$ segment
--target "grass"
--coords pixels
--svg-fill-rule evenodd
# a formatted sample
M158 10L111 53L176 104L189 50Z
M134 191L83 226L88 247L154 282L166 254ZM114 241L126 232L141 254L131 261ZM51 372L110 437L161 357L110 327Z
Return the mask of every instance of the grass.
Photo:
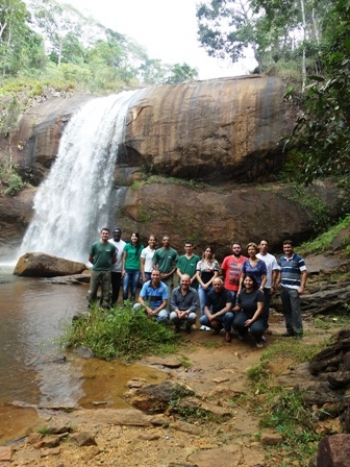
M308 361L326 345L326 343L318 345L301 345L298 341L277 342L269 346L263 354L260 363L246 370L249 381L247 394L243 397L244 403L248 403L255 416L259 417L259 425L261 429L271 429L281 435L281 443L275 448L270 447L268 455L275 459L280 457L279 466L284 467L291 465L291 461L299 461L298 465L305 467L309 465L310 458L314 456L317 450L318 443L321 437L316 431L312 411L303 403L303 392L292 388L286 388L278 385L271 371L271 361L275 365L284 361L291 361L293 366Z
M174 334L173 328L158 324L146 316L142 310L133 312L130 304L124 307L117 307L107 312L97 307L92 309L90 314L74 321L72 325L68 328L62 342L68 349L83 346L89 347L96 357L107 360L116 357L125 362L134 361L148 354L160 354L175 353L180 343L179 337Z

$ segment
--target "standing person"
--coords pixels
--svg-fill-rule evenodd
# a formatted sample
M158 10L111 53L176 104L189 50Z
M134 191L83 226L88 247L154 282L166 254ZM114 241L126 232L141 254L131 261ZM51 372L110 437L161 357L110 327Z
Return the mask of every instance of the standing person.
M113 230L113 238L108 241L113 244L116 248L116 262L112 265L111 272L112 296L111 302L112 306L116 304L118 300L119 296L120 289L122 281L123 257L123 251L126 244L121 238L122 232L121 228L117 227Z
M141 264L141 271L143 283L151 279L151 275L153 262L153 256L155 252L156 248L157 239L154 235L150 235L148 241L148 246L142 250L140 258Z
M231 332L232 324L234 319L234 315L232 311L232 294L224 288L223 280L219 276L213 279L213 290L209 291L207 298L206 305L204 310L205 314L200 319L200 324L214 329L216 333L220 332L221 328L225 328L225 338L226 342L231 342L232 337Z
M292 240L285 240L283 243L283 249L284 255L280 257L279 262L281 273L279 278L281 287L281 296L283 311L285 317L286 329L285 337L294 336L300 339L303 334L303 329L300 304L300 296L304 293L307 277L307 271L304 260L301 256L294 252Z
M110 298L111 276L111 268L116 260L116 247L109 242L108 241L110 230L107 228L103 228L100 233L100 240L92 245L89 254L89 260L93 267L91 276L89 292L88 294L89 308L96 301L98 288L101 286L101 304L102 308L108 309L110 305L109 298Z
M266 264L262 260L257 257L258 247L255 243L251 242L247 244L247 249L248 257L243 264L242 269L242 274L240 280L239 293L242 287L244 278L249 274L254 276L257 284L262 292L266 284L267 276L267 271Z
M239 288L242 271L243 263L248 259L241 254L242 250L241 244L237 242L233 242L232 246L232 250L233 254L225 257L223 262L221 266L222 273L224 277L224 285L225 289L231 292L232 296L232 303L235 303L235 298Z
M176 273L180 280L183 274L189 274L190 278L191 287L198 289L198 282L196 278L196 267L199 260L200 262L200 257L193 252L194 246L192 241L186 241L184 246L185 254L179 257L176 265L177 269L176 268Z
M196 269L196 278L199 283L198 291L200 303L200 316L204 316L204 310L206 303L207 295L210 290L212 290L212 283L214 278L218 276L220 268L219 263L216 261L213 249L211 246L206 246L203 253L202 258L197 264ZM205 326L201 324L200 330L210 331L210 327Z
M177 251L170 246L170 238L168 235L164 235L162 239L162 247L157 249L154 254L153 259L153 263L152 268L160 270L160 277L161 281L165 283L167 287L168 291L168 297L170 297L173 289L173 277L176 270L176 264L178 259L178 255ZM168 311L170 307L170 303L168 301Z
M245 277L243 283L243 287L237 299L237 304L233 309L235 315L233 323L233 328L238 332L238 336L242 341L249 331L254 338L257 346L259 348L263 346L262 337L265 329L263 320L261 316L262 314L264 303L264 293L259 288L254 275L248 273Z
M182 323L185 323L187 333L191 333L193 324L195 324L197 316L196 313L198 305L198 300L199 300L197 291L191 287L191 278L189 274L183 274L180 279L180 285L173 290L171 300L171 307L170 320L175 324L175 332L179 332Z
M123 297L124 303L128 298L130 289L131 293L131 300L135 301L137 287L139 282L140 274L140 256L144 246L140 244L139 234L137 232L133 232L130 238L130 242L125 245L123 253Z
M151 274L151 279L143 284L138 300L138 303L135 304L133 308L135 310L143 308L148 316L160 323L166 321L168 318L167 306L168 298L168 293L166 285L160 280L160 272L154 269Z
M261 240L258 247L260 252L255 256L265 262L266 267L267 271L267 279L263 290L265 299L263 311L261 316L264 322L265 326L265 330L267 330L269 326L268 322L269 320L269 313L271 298L276 292L276 284L278 276L279 271L279 267L276 258L272 254L268 253L269 244L267 240Z

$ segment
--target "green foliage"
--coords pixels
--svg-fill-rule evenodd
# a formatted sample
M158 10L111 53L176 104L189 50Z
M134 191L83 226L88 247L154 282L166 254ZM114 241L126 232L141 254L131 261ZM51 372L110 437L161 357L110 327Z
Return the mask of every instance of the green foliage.
M1 157L0 162L0 194L10 196L14 195L23 188L24 184L22 179L18 173L15 166L13 165L11 157L6 154Z
M311 241L303 243L298 249L298 252L303 255L307 254L324 252L328 250L333 248L332 243L337 236L345 229L349 229L349 233L342 241L339 245L338 249L346 250L350 245L350 215L348 215L335 225Z
M131 304L120 308L114 308L108 313L97 307L92 309L90 314L74 321L63 339L63 343L69 347L74 347L85 346L89 347L97 358L108 359L116 357L128 362L138 359L147 354L157 354L174 352L179 338L174 334L173 329L157 323L147 317L143 311L133 311Z

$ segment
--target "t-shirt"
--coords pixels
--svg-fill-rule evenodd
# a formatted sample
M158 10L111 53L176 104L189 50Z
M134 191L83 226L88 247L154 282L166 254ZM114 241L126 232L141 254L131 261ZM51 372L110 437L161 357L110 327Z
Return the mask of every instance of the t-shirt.
M299 254L294 253L292 257L288 259L286 256L282 256L279 260L279 264L281 268L281 285L288 288L297 289L301 286L301 272L306 271L306 266L303 258Z
M259 259L256 265L252 266L248 258L243 264L242 269L242 273L246 275L250 274L254 277L256 281L258 286L261 284L263 275L267 275L267 270L265 262Z
M153 258L153 262L157 267L161 273L165 274L170 272L175 266L178 259L178 254L176 250L172 248L165 249L161 247L155 251Z
M264 261L267 269L267 280L265 286L265 288L270 289L272 286L272 272L276 270L280 270L280 268L275 257L269 253L263 255L259 253L258 252L257 257L263 261Z
M188 274L191 278L195 275L196 271L196 267L198 262L200 259L199 255L194 254L189 258L187 258L186 255L181 255L178 259L176 266L180 270L181 274ZM196 280L190 285L193 287L197 288L198 286L198 281Z
M213 289L209 291L206 297L206 306L211 309L213 314L220 311L224 308L225 308L227 303L232 303L232 297L231 293L224 288L223 288L220 293L218 293Z
M168 293L167 286L162 282L160 282L159 286L155 287L152 286L151 280L144 283L140 292L140 297L149 303L150 308L155 309L161 305L163 301L168 299Z
M117 242L113 239L109 239L108 241L116 247L116 261L112 266L111 271L114 272L122 272L122 263L123 251L126 244L122 239L118 242Z
M152 265L153 263L153 258L155 251L156 250L152 249L148 246L142 250L141 255L140 257L144 259L145 259L144 268L144 272L151 273L153 269Z
M218 262L217 261L209 262L205 260L201 260L197 263L196 270L200 272L200 276L203 283L205 284L211 280L211 279L214 275L214 273L219 271L220 267Z
M140 256L141 252L144 248L143 245L139 245L135 247L132 243L128 243L124 246L124 250L126 253L125 266L124 264L125 269L136 270L140 270Z
M239 282L242 272L242 268L243 264L248 258L244 256L240 256L240 258L237 258L232 255L225 257L220 269L225 270L225 279L224 286L227 290L237 292L239 288Z
M93 271L107 271L111 269L112 263L112 258L116 252L116 247L109 242L103 243L99 241L93 244L90 250L90 254L93 258L94 262L93 263Z
M257 309L257 302L265 302L264 294L261 290L257 289L253 290L252 292L248 293L244 287L237 299L238 304L241 306L242 310L246 313L249 318L252 318L255 313Z

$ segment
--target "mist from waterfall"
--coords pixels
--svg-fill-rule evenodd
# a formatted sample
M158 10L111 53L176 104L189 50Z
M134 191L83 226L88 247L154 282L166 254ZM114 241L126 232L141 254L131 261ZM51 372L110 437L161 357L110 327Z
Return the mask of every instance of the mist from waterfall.
M140 95L141 91L130 91L115 95L94 99L85 104L69 121L61 138L57 157L47 178L40 186L34 200L34 216L25 235L20 250L21 255L27 252L41 252L73 260L86 262L91 243L99 238L99 232L101 228L110 226L114 207L113 190L113 180L118 148L122 144L128 108Z

